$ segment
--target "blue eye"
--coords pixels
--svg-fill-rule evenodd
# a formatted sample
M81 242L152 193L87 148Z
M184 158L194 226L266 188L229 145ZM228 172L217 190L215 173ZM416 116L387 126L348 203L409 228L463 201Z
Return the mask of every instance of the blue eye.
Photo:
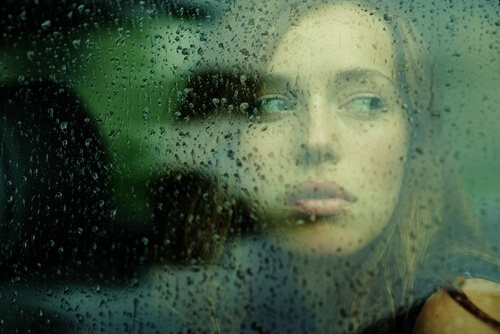
M351 112L359 113L363 115L373 116L377 112L381 111L385 111L386 105L383 100L379 97L375 95L368 94L366 95L356 96L340 107L340 108L345 110Z
M262 119L266 121L271 121L285 116L287 111L294 110L295 106L291 100L284 96L279 95L277 96L264 96L260 98L253 104L252 113L253 115L258 116Z
M294 109L292 102L287 99L283 97L266 97L257 101L256 106L259 111L264 112L274 112L285 111Z

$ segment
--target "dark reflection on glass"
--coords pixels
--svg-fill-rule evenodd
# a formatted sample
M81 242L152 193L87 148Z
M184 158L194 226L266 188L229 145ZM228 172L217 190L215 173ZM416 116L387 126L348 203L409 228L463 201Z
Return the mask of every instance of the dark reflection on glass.
M5 204L2 208L2 253L4 273L10 269L18 273L24 271L23 267L28 265L29 270L37 271L52 275L68 275L64 266L85 265L88 271L88 262L95 261L91 243L99 241L101 232L99 228L104 222L108 211L107 193L109 185L109 171L102 142L94 125L85 113L82 105L76 101L68 89L50 82L42 82L15 86L2 89L2 157L3 185Z

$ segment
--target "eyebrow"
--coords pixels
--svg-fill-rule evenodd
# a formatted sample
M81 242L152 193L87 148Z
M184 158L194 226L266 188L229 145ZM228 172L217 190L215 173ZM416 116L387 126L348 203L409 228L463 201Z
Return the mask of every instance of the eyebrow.
M395 80L378 70L370 68L348 68L346 69L342 69L336 72L334 78L335 80L340 79L350 80L357 81L364 79L381 79L395 86ZM259 76L259 80L260 84L267 84L280 85L287 86L292 83L292 79L284 75L277 73L265 73ZM295 78L295 82L296 80L299 78Z
M291 80L287 76L279 74L273 73L265 73L259 76L259 82L261 85L264 84L278 84L282 85L287 86L290 84Z
M359 80L369 78L379 78L389 82L392 85L396 84L392 78L377 70L369 68L349 68L347 69L339 70L336 74L335 78L344 78L349 80L353 79L354 80Z

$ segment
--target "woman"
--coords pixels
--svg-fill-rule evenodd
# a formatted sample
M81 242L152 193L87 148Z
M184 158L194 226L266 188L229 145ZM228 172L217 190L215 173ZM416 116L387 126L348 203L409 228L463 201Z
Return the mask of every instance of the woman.
M191 77L178 125L184 135L180 146L190 148L176 151L187 172L171 172L163 192L158 192L158 202L171 204L156 212L162 236L171 243L164 252L170 260L213 261L227 257L223 246L238 236L260 233L266 242L277 246L282 254L291 254L288 266L298 265L299 270L291 270L295 282L314 281L302 284L305 312L312 315L313 331L399 331L411 328L415 320L397 316L420 312L421 302L430 295L437 279L452 279L469 268L453 247L479 238L476 226L439 139L440 127L438 90L425 45L413 28L397 17L395 10L342 1L309 1L306 6L284 4L260 3L253 8L236 8L225 16L211 38L214 48L205 53L207 66ZM416 330L441 332L452 318L466 319L455 330L466 328L499 330L491 315L474 315L475 306L460 306L455 299L464 297L459 290L450 288L432 297L421 312ZM471 279L462 285L478 305L491 312L500 302L498 285L485 280ZM331 268L333 273L317 275L326 267ZM184 214L172 225L178 209ZM452 313L447 313L450 305L457 306ZM240 261L250 261L247 253ZM447 261L436 260L438 254Z

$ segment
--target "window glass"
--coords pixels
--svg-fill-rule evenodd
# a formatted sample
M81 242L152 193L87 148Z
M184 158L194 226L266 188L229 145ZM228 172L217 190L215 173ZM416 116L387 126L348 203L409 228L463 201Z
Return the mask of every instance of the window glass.
M465 0L449 2L375 0L354 2L341 0L285 1L181 1L52 1L8 1L0 5L0 267L0 329L7 332L250 332L409 332L416 326L431 326L424 304L436 290L478 324L500 329L500 314L488 310L488 299L500 295L499 252L500 179L498 175L500 82L500 7L498 2ZM471 296L467 307L452 297L464 291ZM474 295L475 283L488 293Z

